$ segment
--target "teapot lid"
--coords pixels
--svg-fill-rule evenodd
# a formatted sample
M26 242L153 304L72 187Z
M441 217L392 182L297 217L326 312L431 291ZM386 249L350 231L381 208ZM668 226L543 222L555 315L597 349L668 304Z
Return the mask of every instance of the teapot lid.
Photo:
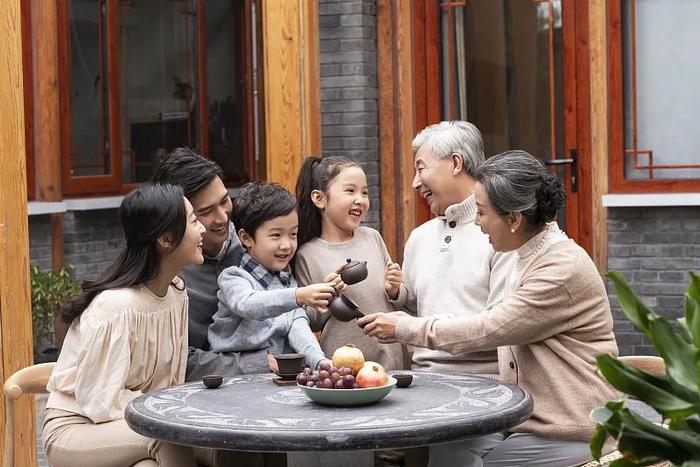
M361 264L361 262L356 260L352 260L351 258L346 258L346 263L343 267L342 269L349 269L353 267Z

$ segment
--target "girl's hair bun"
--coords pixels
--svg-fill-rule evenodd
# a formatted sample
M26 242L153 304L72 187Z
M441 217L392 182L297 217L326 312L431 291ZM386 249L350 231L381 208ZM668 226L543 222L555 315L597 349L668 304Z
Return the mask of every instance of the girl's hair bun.
M543 222L550 222L555 219L558 209L565 205L566 197L566 192L562 180L550 173L543 175L541 184L536 193L537 205L536 218L536 224Z

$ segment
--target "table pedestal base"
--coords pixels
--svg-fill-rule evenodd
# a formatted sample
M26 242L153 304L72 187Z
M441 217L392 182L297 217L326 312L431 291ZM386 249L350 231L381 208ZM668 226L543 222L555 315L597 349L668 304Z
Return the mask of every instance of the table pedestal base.
M373 467L374 463L374 451L331 451L327 452L291 452L287 453L287 467L326 467L330 466L337 467Z

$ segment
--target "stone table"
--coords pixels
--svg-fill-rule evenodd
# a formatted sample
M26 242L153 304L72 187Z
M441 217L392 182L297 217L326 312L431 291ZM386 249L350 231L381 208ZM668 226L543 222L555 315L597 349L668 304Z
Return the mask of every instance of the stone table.
M142 435L174 443L231 450L275 452L372 450L412 447L457 440L505 430L526 420L532 412L533 403L530 395L519 387L480 377L414 372L413 384L407 388L396 388L382 401L369 406L342 408L321 406L311 402L297 386L279 386L273 383L272 375L262 374L226 378L219 389L206 389L201 382L188 383L151 392L134 400L126 407L125 418L131 428Z

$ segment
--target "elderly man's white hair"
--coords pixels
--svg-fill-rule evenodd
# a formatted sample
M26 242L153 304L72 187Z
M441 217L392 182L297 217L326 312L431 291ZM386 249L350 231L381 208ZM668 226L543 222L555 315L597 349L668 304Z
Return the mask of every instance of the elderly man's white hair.
M476 170L485 160L483 142L480 131L472 124L466 121L442 121L442 122L428 126L418 133L412 141L412 148L414 152L425 145L437 159L445 159L455 154L461 157L464 169L471 177L475 176Z

